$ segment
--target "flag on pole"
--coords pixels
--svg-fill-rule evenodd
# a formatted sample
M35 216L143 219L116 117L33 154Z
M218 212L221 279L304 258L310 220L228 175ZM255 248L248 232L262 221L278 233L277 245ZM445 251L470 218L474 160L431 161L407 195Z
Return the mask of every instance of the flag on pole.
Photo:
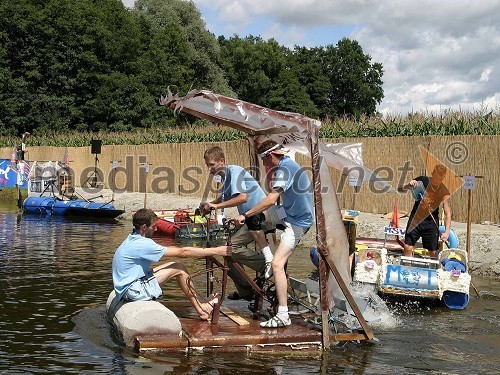
M398 207L398 203L396 199L394 206L389 226L393 228L399 228L399 218Z
M68 148L66 147L64 155L62 160L60 161L67 166L69 166L69 155Z
M23 179L24 181L28 181L29 180L29 176L31 169L29 163L26 161L22 161L24 162L20 162L20 169L22 176L23 174Z
M18 162L17 155L17 147L16 145L13 149L11 156L11 169L13 170L17 170L17 160Z

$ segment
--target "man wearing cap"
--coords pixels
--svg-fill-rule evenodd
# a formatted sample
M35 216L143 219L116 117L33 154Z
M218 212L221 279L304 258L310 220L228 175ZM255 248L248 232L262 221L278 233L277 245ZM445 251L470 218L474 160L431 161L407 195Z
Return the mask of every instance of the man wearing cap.
M313 207L311 187L310 181L304 169L297 163L286 155L286 150L279 144L271 140L262 143L258 148L259 155L262 159L264 166L274 170L274 175L271 191L260 203L235 218L241 223L245 222L245 217L252 216L265 211L281 200L281 205L276 209L274 214L281 220L285 229L281 236L281 241L275 252L272 264L278 302L278 314L267 321L259 323L261 327L274 328L289 326L291 323L288 312L287 299L287 280L285 270L285 266L293 251L313 223Z
M405 235L403 256L412 256L419 238L422 238L422 244L424 248L428 250L430 257L437 258L437 251L439 247L439 237L443 241L447 241L450 235L451 219L451 206L449 201L450 193L448 189L443 183L447 170L444 165L439 164L432 170L431 177L425 176L419 176L398 188L398 192L405 192L416 188L421 180L425 189L423 197L417 197L409 218ZM439 205L443 203L445 231L441 234L439 228Z

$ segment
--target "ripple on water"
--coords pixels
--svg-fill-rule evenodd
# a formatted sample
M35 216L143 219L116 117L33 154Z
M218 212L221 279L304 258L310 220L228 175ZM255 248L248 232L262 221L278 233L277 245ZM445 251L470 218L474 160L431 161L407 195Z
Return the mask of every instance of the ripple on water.
M336 347L326 355L319 353L204 353L154 353L139 354L121 345L107 322L104 307L112 285L110 268L114 251L130 231L130 223L99 223L70 221L54 217L20 216L13 213L0 212L0 369L1 373L174 373L302 374L335 373L500 373L498 350L500 346L499 310L500 281L473 279L481 291L481 298L472 298L466 310L458 311L409 303L390 304L371 294L372 303L381 320L372 328L379 343L349 343ZM308 251L295 252L289 268L291 275L304 278L311 270ZM164 288L168 297L181 298L174 282ZM186 260L188 267L192 270L203 268L203 260ZM162 244L169 245L172 241L161 239ZM231 292L234 286L230 282L228 287Z

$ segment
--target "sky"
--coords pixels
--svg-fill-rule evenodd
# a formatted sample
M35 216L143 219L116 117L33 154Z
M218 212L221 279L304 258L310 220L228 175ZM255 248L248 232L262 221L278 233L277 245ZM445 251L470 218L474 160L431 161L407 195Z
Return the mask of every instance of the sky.
M500 0L193 0L202 14L208 30L217 36L260 36L265 40L272 38L284 46L291 47L295 45L309 47L335 45L344 37L358 41L365 53L371 56L373 62L380 62L384 68L383 81L384 98L376 110L386 115L405 115L411 112L442 113L448 110L500 112ZM131 6L134 0L122 0L126 6Z

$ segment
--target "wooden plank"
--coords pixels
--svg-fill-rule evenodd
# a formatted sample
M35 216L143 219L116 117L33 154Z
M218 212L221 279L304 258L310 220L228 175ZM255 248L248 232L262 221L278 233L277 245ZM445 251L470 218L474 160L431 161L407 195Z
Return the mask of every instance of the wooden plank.
M138 350L163 348L164 349L177 349L181 350L189 347L189 342L183 334L182 338L177 335L140 335L135 338L135 348Z
M237 314L226 306L222 305L220 307L220 312L224 314L227 317L240 326L247 326L251 324L245 319Z
M342 341L340 342L348 341L352 341L356 340L361 341L367 340L367 338L366 334L362 333L342 333L340 334L333 334L329 335L330 339L330 341Z

